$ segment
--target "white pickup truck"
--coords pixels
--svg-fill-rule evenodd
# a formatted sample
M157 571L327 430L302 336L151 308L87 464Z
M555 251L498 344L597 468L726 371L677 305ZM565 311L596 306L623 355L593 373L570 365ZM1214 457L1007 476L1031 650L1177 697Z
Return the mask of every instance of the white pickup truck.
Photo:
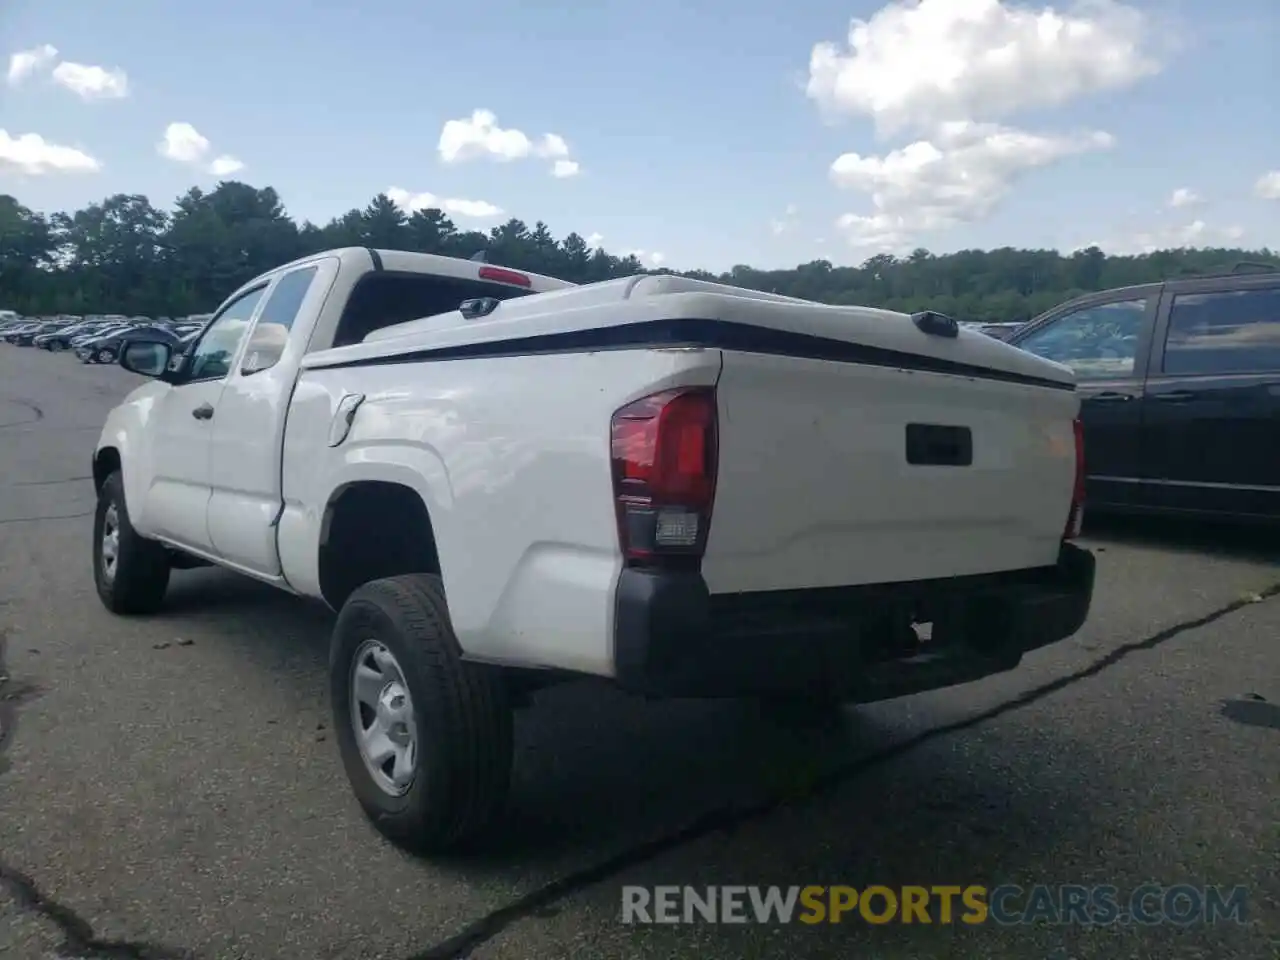
M172 569L214 563L296 594L321 599L338 613L331 643L331 697L340 752L358 800L387 837L420 850L454 849L484 836L506 803L512 757L512 710L534 689L570 677L595 674L645 696L726 696L786 702L867 702L961 683L1016 666L1025 651L1072 636L1086 619L1093 589L1094 557L1072 543L1082 515L1083 453L1073 375L1065 368L959 326L944 316L825 305L673 276L640 276L581 286L480 263L420 254L352 248L317 254L267 273L231 295L196 341L177 355L168 343L130 342L121 353L125 368L152 377L109 414L95 452L94 574L101 601L119 615L160 608Z

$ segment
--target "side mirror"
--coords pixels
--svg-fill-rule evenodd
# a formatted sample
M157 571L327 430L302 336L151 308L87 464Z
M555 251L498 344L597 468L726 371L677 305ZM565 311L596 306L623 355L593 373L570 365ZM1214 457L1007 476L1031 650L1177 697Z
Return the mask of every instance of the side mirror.
M170 344L159 341L126 341L120 353L120 365L131 372L154 378L163 378L169 370L172 348Z

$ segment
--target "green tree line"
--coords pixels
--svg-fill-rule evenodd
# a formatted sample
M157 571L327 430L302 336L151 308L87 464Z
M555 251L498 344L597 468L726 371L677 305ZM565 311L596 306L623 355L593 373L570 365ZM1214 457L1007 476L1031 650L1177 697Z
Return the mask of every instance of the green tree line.
M404 213L384 193L322 226L290 218L276 190L227 180L208 192L193 187L166 212L141 194L117 194L79 210L45 215L27 208L11 195L0 195L0 307L29 315L104 313L176 316L210 311L235 288L265 270L313 252L352 244L469 257L484 249L487 261L584 283L651 271L633 256L617 256L592 246L577 232L557 240L546 223L513 219L486 232L459 229L441 209ZM1243 259L1276 261L1277 253L1231 249L1178 249L1137 256L1110 256L1093 246L1066 256L1052 250L967 250L940 256L919 248L903 259L882 253L853 268L818 259L789 269L766 270L740 265L720 275L697 269L682 274L834 304L856 304L908 311L933 309L970 322L1022 321L1082 292L1219 269Z

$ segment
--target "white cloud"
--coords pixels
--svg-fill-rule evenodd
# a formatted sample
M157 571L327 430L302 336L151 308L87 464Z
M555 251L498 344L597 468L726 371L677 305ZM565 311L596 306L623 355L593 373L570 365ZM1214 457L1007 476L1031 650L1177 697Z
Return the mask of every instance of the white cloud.
M128 96L129 88L127 76L124 71L118 68L107 69L99 66L63 61L51 72L54 82L88 101L123 98Z
M797 213L797 208L795 204L788 204L782 218L771 220L769 224L770 230L775 236L779 236L793 228L795 226L794 219Z
M661 267L666 258L664 253L655 251L648 251L641 249L635 249L626 252L625 256L633 256L642 263L641 264L654 269Z
M568 149L563 137L548 133L537 145L523 132L515 128L505 129L498 125L496 115L490 110L476 109L469 118L449 120L443 126L438 144L439 155L445 163L456 163L486 157L507 161L527 158L539 150L539 155L551 157L567 155Z
M487 157L502 162L535 158L554 160L551 171L554 177L563 178L575 176L580 170L578 162L570 159L571 150L563 137L554 133L546 133L536 141L518 129L500 127L494 112L484 109L475 109L469 118L449 120L443 125L437 148L441 161L449 165Z
M1192 190L1188 188L1177 188L1172 193L1168 202L1168 206L1175 209L1193 206L1202 202L1202 198Z
M211 150L211 142L188 122L172 122L165 128L163 139L156 145L160 155L179 163L201 167L210 174L221 177L228 176L239 172L245 168L245 164L235 156L227 154L218 155L209 163L204 163Z
M1258 198L1268 200L1280 200L1280 168L1264 174L1255 182L1254 191Z
M13 53L10 57L7 75L7 81L10 86L17 86L29 77L44 70L57 58L58 50L50 44L44 44L30 49Z
M488 219L500 216L504 211L499 207L486 201L451 198L442 198L428 192L415 193L399 187L390 187L384 193L399 207L411 213L430 208L439 209L452 216L475 219Z
M560 158L567 157L570 152L568 145L564 138L554 133L546 134L534 145L533 150L536 155L545 158Z
M209 172L216 176L229 176L238 172L244 169L244 164L236 157L229 155L221 155L214 159L209 166Z
M1170 224L1136 232L1125 236L1084 245L1097 247L1113 254L1130 255L1147 254L1160 250L1194 247L1210 247L1237 243L1244 237L1245 231L1240 226L1212 227L1201 218L1187 223Z
M598 248L603 240L604 239L603 235L597 232L593 232L584 239L589 248Z
M831 177L839 186L868 193L874 210L869 215L845 214L836 223L856 246L895 248L907 246L915 235L983 219L1002 201L1016 182L1032 171L1072 155L1111 148L1115 140L1107 133L1097 131L1068 135L1042 135L993 124L958 121L942 124L933 140L920 140L882 156L841 155L831 166Z
M196 163L203 159L210 149L210 141L198 132L191 124L183 122L173 122L166 127L162 141L158 145L158 149L162 156L174 161L184 163Z
M63 61L51 70L53 82L88 101L125 98L129 92L128 77L122 69ZM10 86L18 86L27 79L46 70L57 60L59 52L53 45L45 44L27 50L16 52L10 56L7 79Z
M40 175L52 173L85 173L98 171L102 166L95 158L78 149L45 141L41 136L33 133L13 137L6 131L0 128L0 171L32 175Z
M1159 71L1161 65L1152 48L1152 26L1143 12L1113 0L1079 0L1067 13L997 0L893 0L866 20L851 20L846 46L821 42L812 49L806 93L829 115L849 114L871 117L880 131L888 134L910 128L925 130L945 121L975 118L995 120L1032 108L1055 106L1085 94L1120 88Z

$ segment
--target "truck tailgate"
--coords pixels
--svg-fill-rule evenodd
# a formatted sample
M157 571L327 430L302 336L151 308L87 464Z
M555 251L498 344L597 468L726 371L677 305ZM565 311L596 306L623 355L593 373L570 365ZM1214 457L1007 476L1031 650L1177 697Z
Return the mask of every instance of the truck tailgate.
M883 366L725 350L717 391L720 439L718 481L702 573L712 593L888 583L1049 566L1056 561L1072 495L1075 471L1074 420L1079 404L1074 391L1001 380Z

